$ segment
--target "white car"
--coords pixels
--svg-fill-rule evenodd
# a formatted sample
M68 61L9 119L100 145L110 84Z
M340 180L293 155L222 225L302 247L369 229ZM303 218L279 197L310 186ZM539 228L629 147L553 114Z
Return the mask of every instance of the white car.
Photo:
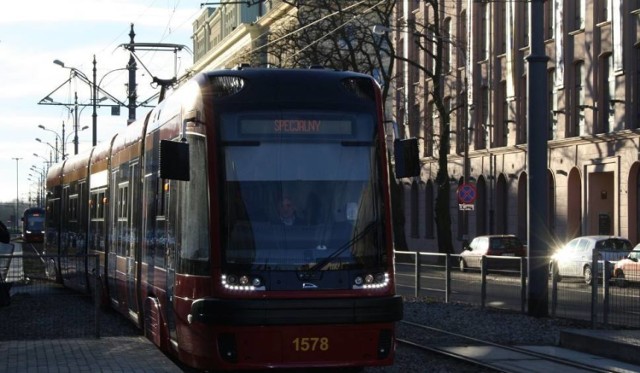
M565 277L582 277L584 281L587 285L591 285L593 278L593 270L592 266L594 249L597 250L598 271L600 278L602 273L603 261L609 261L611 268L616 261L626 258L633 246L629 240L623 237L611 236L581 236L573 239L552 255L550 265L550 272L559 280Z

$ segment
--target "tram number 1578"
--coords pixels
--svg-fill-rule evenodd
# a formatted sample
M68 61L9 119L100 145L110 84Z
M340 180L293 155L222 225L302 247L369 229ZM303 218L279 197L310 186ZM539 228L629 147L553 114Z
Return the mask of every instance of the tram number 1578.
M296 352L306 352L325 351L329 351L329 338L325 337L298 337L293 339L292 343Z

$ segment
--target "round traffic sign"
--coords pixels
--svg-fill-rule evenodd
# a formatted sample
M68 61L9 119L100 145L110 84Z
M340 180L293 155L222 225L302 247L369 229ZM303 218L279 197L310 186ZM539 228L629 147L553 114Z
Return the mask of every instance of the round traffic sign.
M471 204L475 202L477 195L477 190L474 184L470 183L466 183L459 186L457 190L457 194L458 202L462 204Z

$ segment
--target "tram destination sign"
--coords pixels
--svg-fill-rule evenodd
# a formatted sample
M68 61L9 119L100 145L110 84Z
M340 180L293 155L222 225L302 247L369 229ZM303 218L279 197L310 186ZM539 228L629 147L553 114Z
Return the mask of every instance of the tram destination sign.
M349 120L298 118L300 119L242 119L240 122L240 134L245 135L304 135L308 136L319 135L349 135L353 134L353 122Z

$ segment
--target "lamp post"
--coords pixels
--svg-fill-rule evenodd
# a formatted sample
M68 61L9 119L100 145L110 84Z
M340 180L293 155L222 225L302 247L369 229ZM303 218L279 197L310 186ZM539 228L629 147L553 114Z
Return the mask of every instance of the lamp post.
M16 161L16 194L15 215L15 231L18 232L18 214L19 194L19 176L18 178L19 172L19 162L22 158L15 157L11 158Z
M35 166L32 165L30 169L32 171L38 175L29 174L29 176L39 178L37 179L38 191L36 197L38 207L42 206L41 205L43 193L44 181L46 172L44 168L40 170ZM36 155L37 157L37 154L33 154Z
M48 131L54 133L56 142L56 147L55 145L56 153L56 162L58 162L58 140L60 140L61 144L62 151L61 152L61 158L63 161L66 157L65 148L65 125L63 120L62 125L62 134L61 136L55 131L47 128L43 125L38 125L38 127L46 131Z
M115 71L126 70L130 68L118 68L110 71L103 75L98 84L97 81L97 64L95 55L93 55L93 60L92 79L89 79L88 76L78 69L74 67L65 66L64 62L57 59L53 61L53 63L69 70L73 77L77 77L90 87L91 94L90 97L91 105L93 110L92 117L92 146L97 145L97 111L98 103L106 98L98 99L98 93L102 92L105 95L120 106L128 106L101 88L100 87L103 79L109 74ZM74 95L75 125L75 130L77 134L78 118L78 113L77 90ZM48 96L39 102L42 104L56 104L61 105L58 103L52 103L50 97ZM74 141L76 148L76 154L77 152L77 135Z
M95 102L94 91L93 87L96 82L92 83L86 75L81 71L74 67L69 67L65 66L64 62L57 59L53 61L53 63L70 70L70 74L73 74L74 77L80 77L82 81L88 84L91 89L90 94L91 100L94 107L94 116L95 114ZM77 89L74 92L74 134L74 154L78 154L78 100ZM94 56L94 70L95 68L95 54ZM94 138L95 136L95 122L94 124ZM97 119L94 117L94 121ZM95 140L94 143L95 146Z
M56 147L55 147L48 142L44 142L39 138L35 138L36 141L46 145L50 147L54 152L55 156L55 158L51 159L51 155L49 161L57 163L59 160L58 155L57 142L57 138L56 141Z

